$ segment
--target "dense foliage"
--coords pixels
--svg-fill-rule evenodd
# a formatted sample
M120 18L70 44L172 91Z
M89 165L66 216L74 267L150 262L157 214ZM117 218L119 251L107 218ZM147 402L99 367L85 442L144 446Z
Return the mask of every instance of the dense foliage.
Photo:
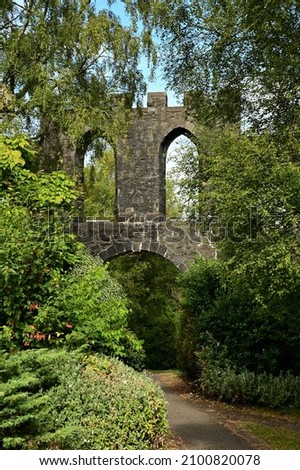
M165 75L170 85L178 92L190 91L185 100L198 125L196 132L198 155L185 148L177 156L177 174L186 216L217 245L218 261L199 260L182 278L184 312L181 322L181 365L186 371L200 377L202 387L213 396L274 406L299 403L297 379L290 374L298 375L300 370L299 251L300 178L299 137L299 43L300 13L298 2L264 2L180 0L172 2L157 2L151 10L162 36L162 48L171 51L164 58ZM288 391L295 386L295 396Z
M36 335L43 331L44 339L49 345L56 346L66 339L66 345L70 348L83 348L122 358L132 365L137 365L139 354L143 355L142 346L128 327L129 311L127 307L128 302L119 284L109 276L106 269L98 259L83 252L80 256L80 262L71 272L62 279L56 293L53 293L50 299L46 299L39 308L32 325L28 328L26 344L38 346Z
M129 302L131 311L128 321L129 326L142 341L145 352L145 366L152 369L165 369L176 367L177 359L178 335L179 300L174 281L180 272L168 261L154 254L145 252L140 254L128 254L111 261L109 268L109 273L118 280L123 287Z
M199 259L197 263L186 273L182 280L185 294L184 302L189 320L192 325L193 333L190 337L192 343L186 353L192 357L195 351L210 349L215 360L219 360L221 365L232 365L238 370L247 369L258 373L267 372L275 374L291 371L298 375L300 368L299 344L300 340L300 324L298 308L289 308L288 298L283 304L278 302L277 309L273 303L261 305L260 301L249 295L248 287L244 282L244 294L237 288L234 276L230 279L225 265L220 262ZM202 369L201 362L197 353L194 362Z
M210 396L234 402L263 405L273 407L290 405L299 406L300 392L299 379L300 361L300 318L296 300L292 309L290 298L298 294L287 291L284 304L277 299L278 304L263 305L247 290L251 288L244 282L243 293L234 275L222 261L206 260L200 258L182 278L184 314L181 323L181 336L186 339L181 343L181 366L187 372L197 378L202 390ZM263 301L268 301L266 293Z
M218 261L199 261L186 275L183 280L185 304L187 312L183 322L182 360L184 368L193 374L198 366L194 353L203 347L212 347L221 364L226 359L239 370L245 369L259 373L268 372L277 375L282 371L290 371L299 375L300 365L300 344L299 287L300 283L299 254L300 193L299 136L296 126L289 130L288 144L267 133L254 134L249 131L241 134L234 128L221 129L211 132L201 126L199 130L199 154L195 155L189 149L176 157L179 165L177 170L182 176L178 184L182 186L183 194L190 203L187 207L187 216L218 245Z
M141 365L141 344L128 330L128 324L144 342L148 367L173 367L176 362L176 345L180 344L181 368L200 378L201 387L209 396L272 406L299 405L300 335L299 203L300 199L299 118L299 5L294 0L267 2L233 0L219 1L184 0L145 2L123 0L130 19L128 28L107 7L97 12L89 1L43 2L38 0L21 4L5 1L1 34L5 38L3 67L5 88L0 90L6 101L1 110L15 109L40 146L36 155L31 143L21 135L15 138L1 137L1 254L4 261L0 271L0 279L4 300L0 308L5 348L11 348L60 344L102 351ZM176 276L174 269L145 254L116 259L109 269L122 284L130 300L131 313L120 289L101 264L81 252L67 227L76 196L73 182L62 172L42 173L33 171L43 155L47 157L47 171L57 167L82 169L84 152L100 138L111 142L126 129L128 115L124 101L111 100L111 92L129 92L129 101L139 97L145 87L137 64L142 51L155 58L150 32L153 25L157 26L163 40L165 73L171 86L178 92L189 90L187 105L197 124L195 131L198 152L184 151L177 158L179 166L174 180L168 183L167 196L171 202L169 215L189 218L217 244L218 261L197 261L182 278L183 312L178 336L178 299L172 283ZM112 184L113 156L104 152L94 166L87 169L85 179L88 215L102 217L109 202L109 215L114 207ZM73 445L72 431L62 429L56 435L57 441L33 438L36 447ZM24 439L12 433L4 446L27 447ZM44 395L24 405L26 411L44 404ZM24 399L13 392L7 403ZM15 429L23 422L21 418L7 425ZM176 200L177 184L182 188L180 201ZM19 380L26 385L31 379L26 374ZM125 448L125 441L117 440L117 448ZM76 417L81 407L74 406ZM36 376L31 383L38 388Z
M77 254L78 244L68 230L68 220L64 220L66 214L72 215L72 209L76 194L73 183L64 173L54 172L50 174L34 173L31 169L34 165L35 153L31 143L25 137L19 136L12 138L1 136L0 142L1 192L2 203L0 208L1 222L1 257L0 282L3 301L0 308L1 322L4 327L4 340L20 346L25 340L24 336L28 325L32 323L39 305L47 299L55 292L64 273L68 271L77 261Z
M74 188L74 184L64 173L54 172L47 174L40 172L34 173L26 167L34 165L34 153L28 140L21 136L13 138L1 137L2 203L0 210L2 223L1 240L2 261L0 275L3 302L0 307L2 330L1 336L4 347L10 349L22 347L58 346L66 340L70 348L82 347L121 357L134 365L139 365L142 352L141 344L128 329L128 311L126 299L118 283L111 278L100 261L85 253L82 247L69 232L68 219L73 213L72 204L77 194Z
M94 143L90 157L90 160L84 168L84 217L91 219L114 219L116 202L115 199L116 192L115 157L113 150L104 142L100 140L100 141Z
M7 0L2 8L2 21L0 27L3 54L1 66L1 75L10 106L31 136L36 138L43 150L41 157L45 170L63 168L71 173L70 151L72 150L76 168L81 172L83 154L92 140L98 136L114 139L126 126L128 115L125 102L121 100L115 101L111 97L116 94L126 94L129 102L140 102L146 87L139 66L140 55L144 54L151 62L155 61L155 52L145 17L140 17L141 21L137 23L138 11L130 9L127 26L123 26L120 18L109 9L114 0L103 1L98 11L95 3L88 0L57 0L46 2L39 0L27 1L19 3Z
M34 351L25 351L1 357L1 368L0 448L5 449L156 449L162 447L167 428L166 413L166 406L162 393L151 380L117 361L103 356L87 356L77 352L67 352L63 350L49 350L42 349Z
M237 404L255 405L272 408L285 408L287 407L300 408L300 378L289 373L277 376L265 373L256 373L246 370L238 372L233 368L218 367L217 363L207 363L199 381L199 387L205 395L211 398Z
M266 2L259 0L246 1L242 0L176 0L170 1L149 2L162 39L163 63L166 78L171 88L181 93L191 91L190 107L196 112L197 118L206 123L212 125L216 122L240 122L241 112L247 122L258 127L271 127L282 128L297 122L299 118L299 46L300 16L299 2L292 0L275 0ZM163 53L168 49L168 54Z

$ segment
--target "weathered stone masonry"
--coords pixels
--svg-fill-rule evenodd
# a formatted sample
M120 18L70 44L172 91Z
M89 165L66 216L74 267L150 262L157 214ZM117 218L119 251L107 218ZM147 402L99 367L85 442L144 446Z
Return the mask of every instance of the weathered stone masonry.
M147 107L140 110L133 110L133 117L129 130L127 143L118 142L116 159L117 189L117 214L118 220L125 220L134 215L142 215L149 219L158 218L165 221L166 206L165 199L165 162L167 149L172 141L181 134L193 135L194 127L191 121L187 120L185 106L167 107L167 93L160 93L148 93ZM129 148L126 152L126 143Z
M116 187L117 191L116 202L116 222L104 221L95 221L79 222L76 226L77 235L94 255L99 256L105 261L128 252L151 251L169 260L183 272L197 253L207 257L215 256L215 250L207 238L198 233L195 228L181 222L166 221L165 177L166 173L166 153L169 146L174 139L181 135L193 136L194 127L192 121L186 118L185 106L167 107L167 93L148 93L147 107L140 110L133 109L131 121L127 138L119 141L116 147Z
M216 254L213 246L209 243L208 239L197 232L194 227L175 221L151 221L147 220L141 221L128 220L124 222L94 221L80 222L76 227L76 231L79 239L85 243L91 253L96 256L100 256L104 262L126 253L131 252L136 252L147 251L155 253L169 260L181 271L185 270L196 254L200 254L206 257L212 257Z

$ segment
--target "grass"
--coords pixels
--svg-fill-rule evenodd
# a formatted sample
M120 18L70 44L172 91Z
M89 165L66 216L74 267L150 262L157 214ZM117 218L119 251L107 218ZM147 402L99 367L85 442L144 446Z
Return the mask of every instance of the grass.
M289 418L294 421L300 423L300 408L284 408L286 409L278 410L277 409L277 413L279 416L283 416L287 418L287 419Z
M227 405L227 407L232 407L232 409L236 409L241 410L246 414L251 415L255 420L256 418L259 420L262 418L268 419L270 420L285 421L292 424L300 424L300 408L285 408L279 409L258 407L252 406L231 405Z
M245 422L243 424L245 428L264 441L271 449L276 450L300 450L300 431L294 431L281 427L276 427L264 425L259 423Z

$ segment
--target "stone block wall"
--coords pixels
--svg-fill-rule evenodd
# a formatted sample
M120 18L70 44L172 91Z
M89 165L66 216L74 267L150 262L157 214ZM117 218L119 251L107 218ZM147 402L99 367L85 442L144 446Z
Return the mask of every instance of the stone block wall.
M116 146L116 181L117 203L116 219L114 222L101 220L79 222L75 224L73 228L79 240L85 243L92 254L99 257L105 262L127 252L136 252L147 251L155 253L171 261L180 271L184 271L197 254L206 257L216 257L215 247L208 238L189 225L178 221L166 220L165 182L166 178L166 154L169 146L175 138L181 135L193 136L194 127L192 122L186 117L186 110L184 106L169 107L167 101L167 94L160 92L147 94L147 107L140 109L132 109L131 119L127 136L119 140Z
M148 93L146 108L132 110L132 119L126 141L120 140L116 149L117 220L121 221L130 219L133 215L141 215L150 220L157 217L161 220L165 220L165 161L167 148L174 139L180 135L185 134L190 135L193 131L193 123L186 118L186 111L184 106L168 107L166 92Z
M74 231L80 241L82 241L93 255L98 256L105 262L125 253L148 251L159 255L172 262L180 271L184 271L197 255L201 255L205 257L216 257L216 251L214 246L209 239L196 231L195 228L185 223L173 221L164 221L158 222L143 220L128 220L125 222L116 222L95 220L95 221L80 222L74 226Z

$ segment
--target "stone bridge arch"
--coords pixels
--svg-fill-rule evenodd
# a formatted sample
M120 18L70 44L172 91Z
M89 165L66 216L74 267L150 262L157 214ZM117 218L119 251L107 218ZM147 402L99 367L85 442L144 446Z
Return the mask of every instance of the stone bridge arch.
M144 251L153 253L163 257L171 262L182 272L186 269L195 256L199 254L206 257L215 257L215 251L214 247L206 236L202 234L198 231L196 226L179 221L172 220L162 221L136 219L132 218L123 222L114 222L102 220L97 220L79 221L75 227L76 233L80 241L84 243L92 254L101 258L104 263L123 254L130 252L139 253Z
M146 240L143 242L137 242L130 240L126 242L121 242L115 241L107 248L101 251L98 255L104 263L109 261L119 256L129 253L136 253L147 252L155 254L164 258L171 262L176 267L181 271L184 271L187 267L182 258L163 244Z
M185 135L194 141L194 125L192 121L186 114L186 110L184 106L169 107L167 103L167 95L164 91L157 93L147 93L147 107L140 109L132 109L132 116L126 138L120 138L115 147L116 163L116 217L114 222L100 220L80 222L76 225L75 229L80 240L84 242L92 253L100 257L104 262L127 252L136 252L147 251L155 253L171 261L180 271L184 271L195 255L200 254L206 257L215 257L215 248L206 235L200 233L188 224L178 221L166 221L165 187L166 161L166 151L171 142L180 135Z

